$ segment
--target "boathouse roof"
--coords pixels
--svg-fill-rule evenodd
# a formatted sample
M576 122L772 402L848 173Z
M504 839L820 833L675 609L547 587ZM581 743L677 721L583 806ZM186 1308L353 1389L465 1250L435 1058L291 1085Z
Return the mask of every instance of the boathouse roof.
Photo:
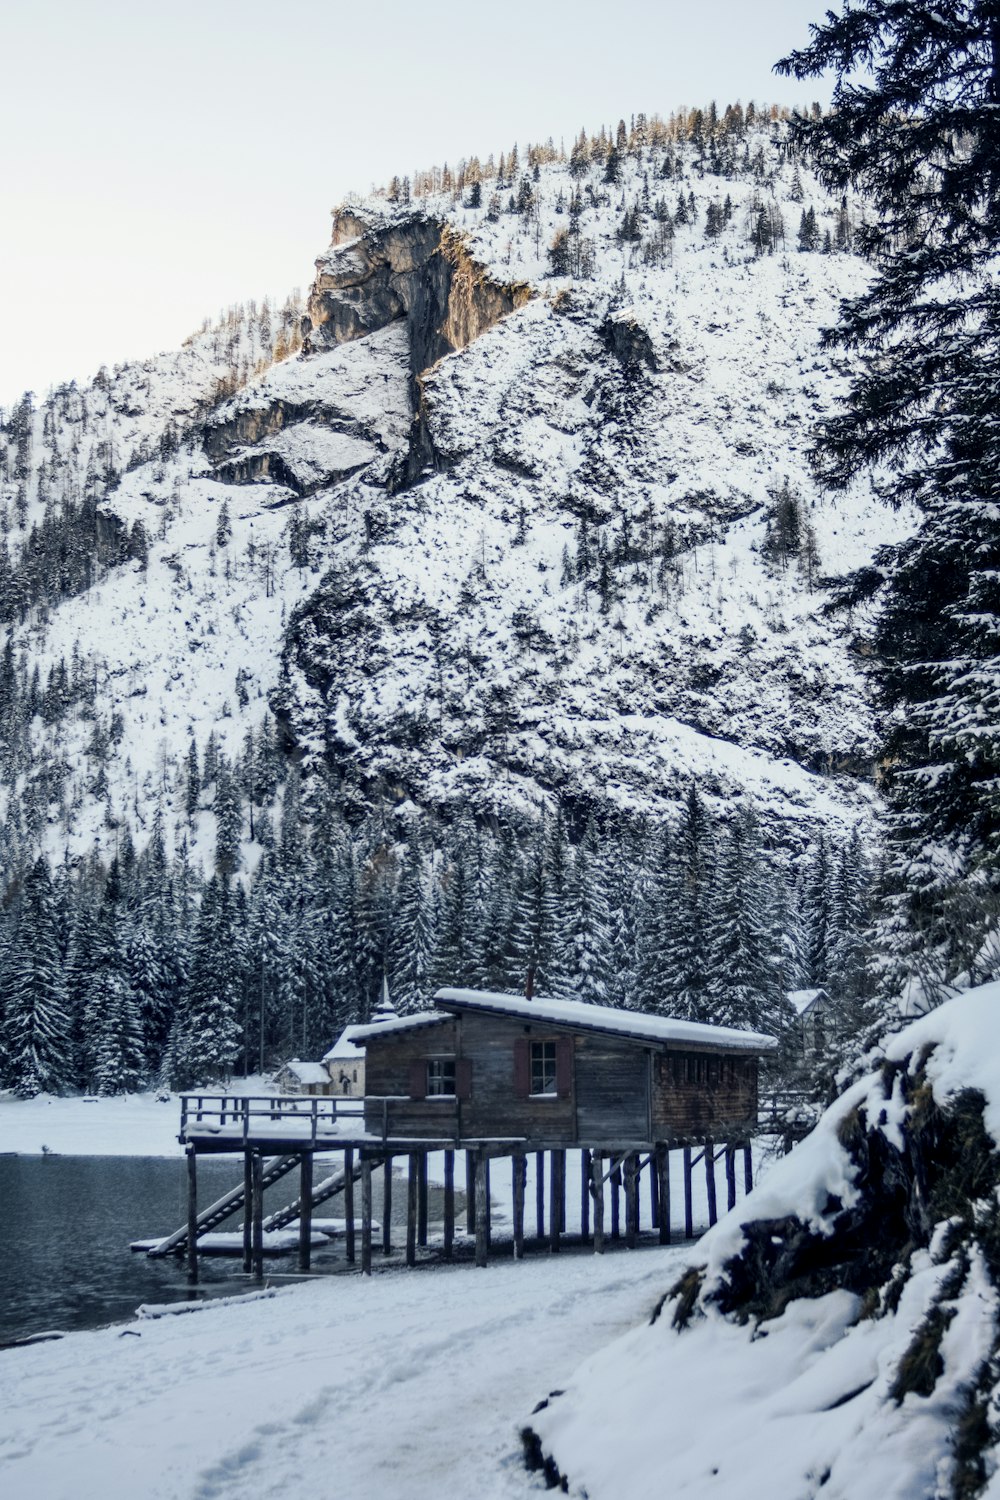
M642 1042L713 1048L726 1051L758 1054L775 1050L777 1039L765 1034L617 1009L581 1001L507 994L459 988L441 988L433 997L437 1009L366 1027L352 1028L359 1040L441 1022L447 1015L468 1011L568 1027Z

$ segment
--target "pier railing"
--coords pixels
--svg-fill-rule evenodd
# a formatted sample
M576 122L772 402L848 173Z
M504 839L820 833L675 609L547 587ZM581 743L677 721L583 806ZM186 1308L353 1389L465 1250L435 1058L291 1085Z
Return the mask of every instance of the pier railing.
M185 1138L190 1134L240 1134L245 1141L258 1136L291 1134L313 1144L320 1134L334 1133L342 1120L363 1120L364 1100L359 1097L333 1096L235 1096L220 1094L186 1094L181 1096L181 1137Z
M312 1096L282 1095L238 1096L202 1093L181 1095L180 1139L184 1141L193 1136L213 1136L253 1143L272 1137L308 1145L346 1133L342 1127L349 1121L355 1125L358 1134L365 1134L365 1108L375 1103L379 1106L382 1140L388 1139L390 1127L389 1106L394 1103L407 1101L409 1096Z

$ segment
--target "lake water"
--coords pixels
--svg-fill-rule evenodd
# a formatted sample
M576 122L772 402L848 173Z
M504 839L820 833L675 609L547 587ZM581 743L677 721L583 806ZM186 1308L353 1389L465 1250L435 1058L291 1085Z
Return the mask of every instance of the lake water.
M129 1318L141 1303L171 1302L214 1293L238 1294L251 1286L239 1258L199 1258L199 1291L188 1288L183 1260L171 1257L159 1261L129 1251L130 1241L168 1234L186 1221L186 1164L184 1159L50 1156L0 1156L0 1343L32 1333L94 1327ZM198 1165L199 1207L204 1207L242 1180L242 1157L200 1157ZM334 1271L344 1265L343 1240L313 1250L313 1269ZM266 1192L265 1212L275 1209L296 1196L298 1179L294 1172ZM296 1268L295 1256L265 1259L265 1274L291 1275ZM317 1217L335 1218L343 1215L343 1198L338 1195L317 1209ZM405 1215L405 1191L397 1184L393 1197L393 1222ZM240 1229L239 1213L220 1227L226 1232ZM326 1174L319 1158L316 1165L317 1182ZM432 1216L438 1194L430 1190ZM375 1188L376 1212L380 1210L380 1193Z

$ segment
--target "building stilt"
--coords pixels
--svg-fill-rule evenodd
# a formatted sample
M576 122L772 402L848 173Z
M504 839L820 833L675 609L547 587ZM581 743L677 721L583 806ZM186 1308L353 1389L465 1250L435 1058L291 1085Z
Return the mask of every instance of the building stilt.
M604 1253L604 1203L603 1158L600 1152L595 1151L592 1156L591 1165L591 1173L594 1227L594 1253L600 1255Z
M309 1271L311 1263L313 1173L313 1154L310 1150L300 1154L299 1225L299 1269L305 1272Z
M474 1156L475 1178L474 1189L476 1218L475 1263L477 1267L486 1267L488 1260L488 1237L487 1202L488 1193L487 1182L487 1157L485 1148L480 1147Z
M392 1155L387 1155L384 1160L383 1185L382 1254L387 1257L391 1252L391 1218L392 1196Z
M361 1269L363 1275L371 1275L372 1263L372 1165L370 1157L363 1153L361 1163L361 1198L362 1220Z
M187 1274L189 1282L196 1283L198 1279L197 1246L197 1155L194 1147L189 1145L186 1149L187 1163L187 1218L188 1222L187 1239Z
M710 1226L714 1225L718 1220L715 1172L715 1148L714 1141L706 1138L703 1154L705 1168L709 1223Z
M563 1153L553 1149L550 1154L549 1248L552 1253L559 1253L562 1222L562 1170L564 1158Z
M412 1267L416 1261L416 1249L418 1229L418 1209L420 1162L421 1153L411 1152L408 1155L406 1236L405 1257L407 1266Z
M524 1250L524 1216L526 1175L527 1165L524 1151L515 1151L512 1158L513 1253L515 1259L522 1259Z
M625 1168L626 1246L630 1249L635 1249L637 1241L639 1208L638 1175L638 1154L630 1151L625 1158Z
M356 1256L355 1235L354 1155L353 1148L346 1148L344 1155L344 1170L345 1180L344 1193L345 1201L344 1205L346 1228L346 1259L349 1264L354 1264Z
M252 1189L252 1152L248 1149L243 1152L244 1165L243 1208L244 1212L243 1227L243 1248L242 1267L245 1274L249 1274L252 1270L252 1216L251 1211Z
M454 1176L455 1154L453 1150L445 1150L444 1155L444 1201L443 1205L444 1221L444 1232L443 1251L445 1259L451 1259L453 1254L455 1219L455 1201Z
M585 1148L581 1153L581 1188L580 1211L581 1234L585 1238L589 1237L590 1227L591 1179L591 1152Z
M251 1171L252 1190L251 1194L252 1216L252 1273L257 1280L263 1279L263 1202L264 1198L263 1177L263 1159L260 1150L254 1150L252 1154Z
M693 1238L694 1233L693 1224L692 1179L693 1165L691 1147L686 1145L683 1149L684 1206L685 1212L685 1238L689 1240Z
M417 1242L420 1247L426 1248L428 1243L428 1157L427 1152L420 1152L418 1160L418 1201Z
M655 1168L658 1185L658 1202L657 1223L659 1234L659 1243L665 1245L670 1243L671 1233L670 1189L670 1153L666 1144L661 1143L656 1146L655 1155Z

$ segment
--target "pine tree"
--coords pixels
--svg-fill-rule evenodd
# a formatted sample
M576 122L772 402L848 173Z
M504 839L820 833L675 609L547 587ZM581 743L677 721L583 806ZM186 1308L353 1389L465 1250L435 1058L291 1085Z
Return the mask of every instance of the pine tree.
M602 1004L607 1002L611 963L610 940L610 923L605 874L600 847L600 836L595 819L591 817L574 857L567 892L566 915L566 942L570 989L574 997L591 1003Z
M889 503L914 499L924 514L917 537L880 560L889 580L876 643L888 734L881 759L888 767L889 851L876 931L883 1015L890 1019L904 990L925 1005L942 998L951 982L994 977L999 970L992 940L1000 899L996 787L1000 753L994 727L1000 682L1000 596L995 565L1000 556L1000 432L994 415L1000 404L1000 290L995 269L1000 233L1000 4L995 0L958 0L946 7L924 0L906 6L851 0L814 29L810 45L780 62L778 70L805 79L833 69L837 79L829 114L793 121L793 132L829 188L860 190L875 209L855 232L845 196L835 229L838 248L854 239L877 271L866 292L848 301L827 343L873 355L858 370L841 411L825 424L817 442L820 473L833 486L846 486L867 465Z
M708 993L712 1023L768 1033L777 1025L784 1006L784 996L779 994L771 958L765 881L756 822L750 810L739 808L722 843L714 893L714 912Z
M30 1097L42 1091L58 1092L66 1085L70 1064L70 1037L60 960L54 894L47 864L38 858L26 881L16 937L6 966L6 1009L4 1020L5 1077L10 1086L22 1097Z

